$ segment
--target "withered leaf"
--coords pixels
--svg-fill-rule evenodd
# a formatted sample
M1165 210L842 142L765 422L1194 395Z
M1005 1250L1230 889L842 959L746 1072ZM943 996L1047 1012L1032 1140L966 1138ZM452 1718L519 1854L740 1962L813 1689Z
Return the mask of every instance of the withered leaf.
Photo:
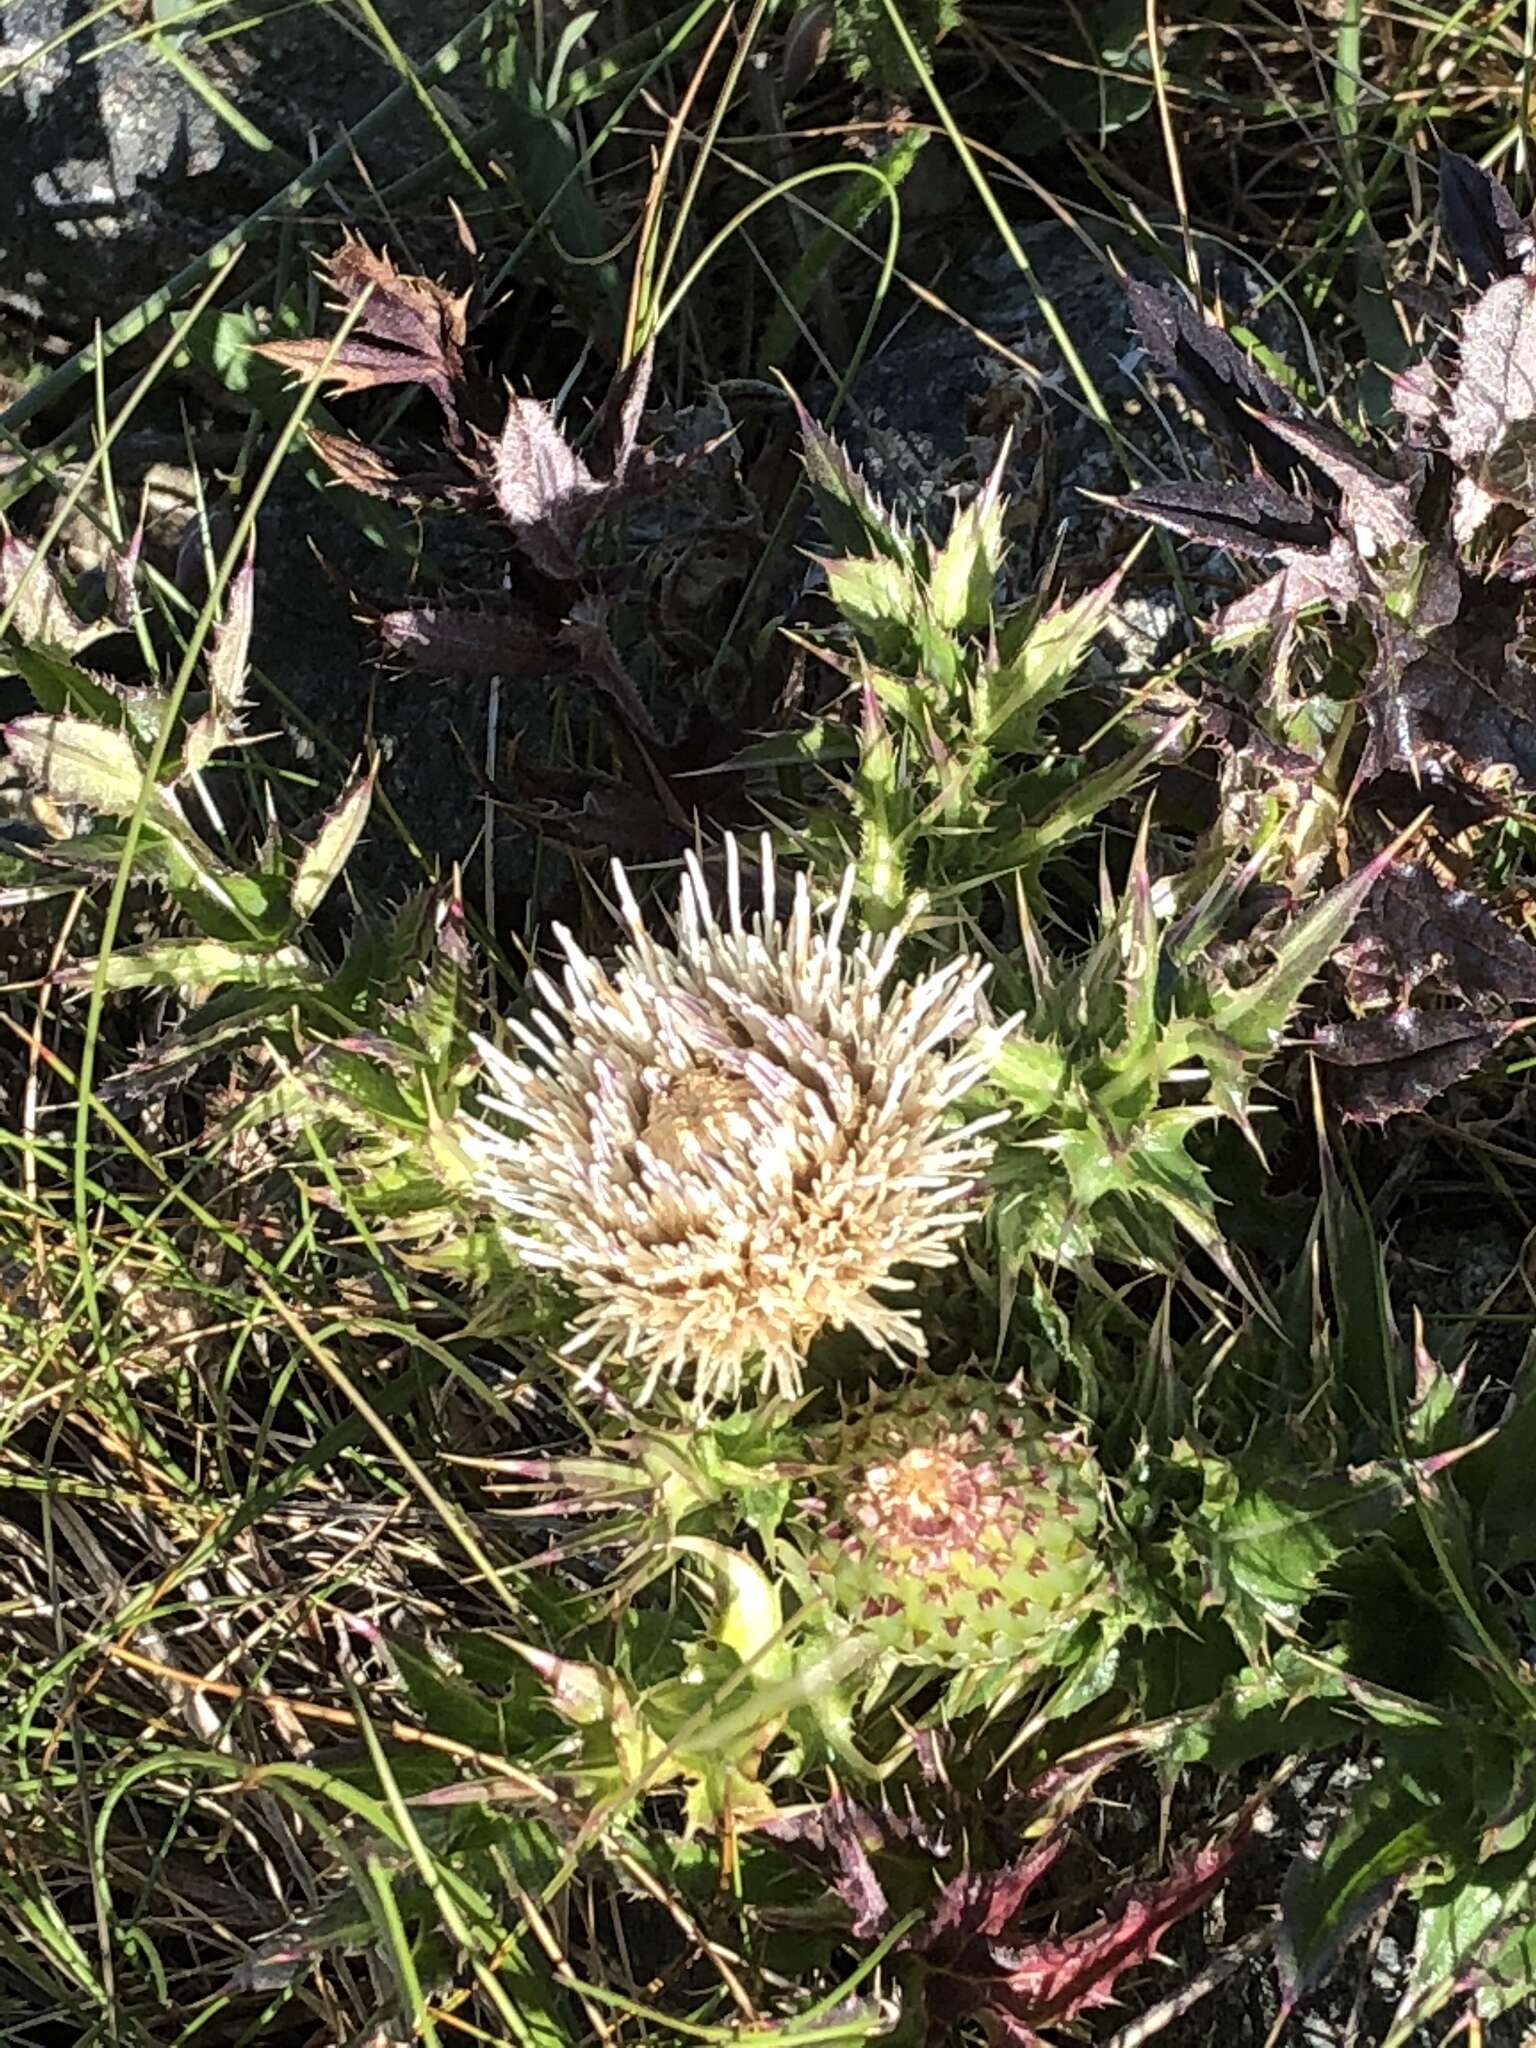
M1351 1121L1377 1123L1420 1110L1455 1083L1473 1073L1521 1027L1519 1020L1483 1018L1466 1011L1429 1011L1401 1009L1390 1014L1361 1018L1322 1028L1308 1042L1310 1050L1331 1068L1327 1094L1342 1116Z
M419 384L433 393L443 409L452 437L462 433L469 378L464 355L469 294L456 296L434 281L400 273L386 254L376 253L360 238L349 234L324 263L344 310L350 310L367 293L367 301L348 336L327 365L331 344L319 336L259 344L255 352L301 375L321 374L323 382L346 394L405 384Z
M1447 446L1454 461L1468 469L1494 494L1519 498L1518 485L1526 463L1512 464L1511 451L1519 452L1520 431L1536 418L1536 277L1516 276L1499 279L1469 308L1463 320L1460 341L1460 369L1446 426Z
M364 616L384 651L410 671L446 678L484 679L496 676L567 674L574 665L571 654L560 646L554 633L529 614L505 604L479 606L446 604L402 607Z
M1298 409L1288 393L1261 370L1222 330L1206 319L1180 293L1131 281L1126 289L1137 331L1151 359L1205 415L1213 431L1221 431L1233 446L1251 451L1264 469L1284 486L1301 477L1324 504L1337 497L1337 487L1324 472L1265 425L1265 416L1294 417Z
M449 500L466 493L461 471L457 476L443 467L408 472L382 453L352 437L306 427L306 436L310 445L341 485L404 507L437 500Z
M1153 484L1114 501L1117 506L1203 544L1249 556L1270 556L1283 549L1325 551L1333 538L1333 527L1314 507L1258 472L1232 484Z
M1395 862L1384 871L1361 910L1349 939L1337 956L1352 1004L1362 1007L1385 999L1399 1005L1426 984L1479 1005L1492 1001L1536 1002L1536 946L1507 924L1474 893L1447 886L1420 863Z
M1498 279L1518 275L1522 255L1530 244L1530 232L1505 188L1485 169L1458 151L1442 150L1439 155L1441 215L1448 243L1472 285L1482 290Z

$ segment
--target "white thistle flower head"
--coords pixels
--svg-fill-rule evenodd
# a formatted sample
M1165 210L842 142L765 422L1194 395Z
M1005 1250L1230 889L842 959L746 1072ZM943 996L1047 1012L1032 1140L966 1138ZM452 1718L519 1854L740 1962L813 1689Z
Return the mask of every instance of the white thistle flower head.
M956 1239L978 1212L994 1117L963 1121L955 1106L986 1072L995 1034L983 1026L984 964L964 955L908 983L892 980L903 929L845 945L853 873L828 911L814 912L806 873L797 874L789 918L780 920L771 843L762 839L760 905L743 910L740 850L726 840L726 920L716 919L698 859L688 857L671 944L652 938L620 864L613 875L629 938L610 973L556 927L566 962L560 984L536 972L541 1008L529 1028L511 1025L527 1057L516 1060L481 1040L488 1080L479 1127L481 1195L513 1219L512 1241L527 1262L556 1270L584 1303L567 1351L587 1357L589 1375L610 1360L631 1361L644 1376L643 1399L664 1379L691 1385L700 1407L732 1397L753 1373L769 1392L796 1394L806 1349L821 1329L852 1327L878 1347L922 1356L925 1340L913 1313L881 1297L912 1289L900 1269L950 1264Z

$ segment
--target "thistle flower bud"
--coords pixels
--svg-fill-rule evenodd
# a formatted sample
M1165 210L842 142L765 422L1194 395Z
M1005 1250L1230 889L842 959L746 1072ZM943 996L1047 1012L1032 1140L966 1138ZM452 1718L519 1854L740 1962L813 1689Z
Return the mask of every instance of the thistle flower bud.
M1092 1455L1073 1435L1052 1429L1040 1410L1013 1392L971 1375L945 1380L926 1373L885 1394L814 1442L813 1451L822 1466L815 1497L804 1504L814 1532L805 1545L806 1587L825 1598L830 1611L906 1661L969 1667L1041 1652L1092 1604L1105 1574L1098 1546L1099 1481Z

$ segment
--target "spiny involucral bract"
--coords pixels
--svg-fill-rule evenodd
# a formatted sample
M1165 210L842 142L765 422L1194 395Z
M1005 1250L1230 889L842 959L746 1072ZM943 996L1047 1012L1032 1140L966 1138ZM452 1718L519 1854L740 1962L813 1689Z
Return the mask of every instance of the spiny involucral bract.
M874 1394L867 1406L814 1440L812 1450L820 1467L813 1497L803 1504L812 1531L804 1547L808 1588L825 1598L829 1611L905 1660L960 1667L1040 1654L1092 1606L1106 1583L1099 1536L1099 1473L1089 1451L1074 1435L1055 1428L1029 1399L971 1374L943 1380L925 1372L892 1391Z
M894 976L904 930L844 943L854 876L826 911L814 910L807 875L797 874L788 918L780 917L771 848L762 841L760 904L744 905L740 851L726 841L725 916L717 917L700 863L689 859L671 942L651 936L621 867L613 875L629 938L609 971L557 928L566 963L560 982L535 974L541 1006L528 1027L513 1022L521 1059L480 1043L488 1078L481 1135L481 1195L513 1220L512 1242L527 1262L556 1270L583 1302L569 1348L594 1372L610 1361L631 1361L643 1377L642 1401L661 1380L690 1384L699 1406L733 1396L747 1379L786 1396L798 1392L805 1350L823 1328L852 1328L882 1349L922 1356L925 1338L911 1310L884 1298L911 1289L908 1269L950 1264L956 1239L977 1213L991 1150L985 1119L967 1120L958 1105L987 1070L995 1034L982 1026L985 967L966 955L907 982Z

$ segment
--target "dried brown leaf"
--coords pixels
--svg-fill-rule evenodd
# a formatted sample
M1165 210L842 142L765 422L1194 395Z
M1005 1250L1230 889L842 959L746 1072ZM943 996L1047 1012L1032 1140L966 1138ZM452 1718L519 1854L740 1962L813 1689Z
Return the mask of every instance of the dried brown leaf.
M470 389L465 353L468 294L455 296L434 281L401 273L386 254L376 253L359 238L349 235L325 263L343 310L349 311L367 296L351 330L338 349L321 337L276 340L259 345L255 352L302 376L315 376L340 393L356 393L418 383L437 397L456 443L464 436Z

